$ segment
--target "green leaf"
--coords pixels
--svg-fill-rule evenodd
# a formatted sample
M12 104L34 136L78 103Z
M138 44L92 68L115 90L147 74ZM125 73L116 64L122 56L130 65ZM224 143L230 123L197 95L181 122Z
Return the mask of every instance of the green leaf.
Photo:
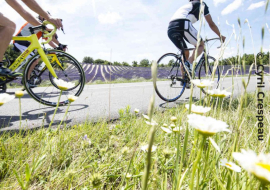
M26 176L26 182L30 181L31 175L30 168L29 170L29 166L30 165L26 164L26 170L25 168L26 172L25 170Z
M26 189L21 179L18 175L16 171L15 170L14 168L13 171L19 184L23 190L25 190Z
M214 177L218 183L220 187L224 190L226 190L226 189L216 175L215 173L214 176Z

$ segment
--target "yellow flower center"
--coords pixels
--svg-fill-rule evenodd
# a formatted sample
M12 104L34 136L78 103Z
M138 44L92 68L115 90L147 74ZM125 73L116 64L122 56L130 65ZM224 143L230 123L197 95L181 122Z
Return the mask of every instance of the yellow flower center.
M227 163L224 165L231 167L232 167L232 165L228 163Z
M68 88L63 86L58 86L59 89L63 91L66 90L68 90Z
M270 173L270 165L268 164L259 163L255 164L269 171Z
M207 136L212 136L216 134L215 132L204 131L197 129L196 130L201 134Z
M197 111L191 110L191 112L196 114L203 115L204 113L203 112L199 112Z
M16 97L19 98L23 97L24 96L24 92L22 91L16 91L15 94Z
M0 102L0 105L1 107L4 103L5 102Z

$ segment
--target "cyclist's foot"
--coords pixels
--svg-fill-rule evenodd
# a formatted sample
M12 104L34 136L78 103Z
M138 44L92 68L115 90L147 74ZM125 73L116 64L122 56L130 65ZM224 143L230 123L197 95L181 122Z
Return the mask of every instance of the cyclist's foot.
M190 83L186 83L186 88L189 89L191 88L191 83L189 82Z
M185 88L190 89L191 87L191 85L189 81L188 84L187 82ZM184 86L184 84L181 80L180 85L183 86Z
M6 88L7 90L6 84L2 84L1 86L0 84L0 93L6 93Z
M2 67L1 65L0 67L0 76L3 76L11 78L15 78L23 75L21 74L23 73L12 72L10 69Z
M192 65L188 60L187 62L186 60L185 65L187 69L190 74L192 73Z

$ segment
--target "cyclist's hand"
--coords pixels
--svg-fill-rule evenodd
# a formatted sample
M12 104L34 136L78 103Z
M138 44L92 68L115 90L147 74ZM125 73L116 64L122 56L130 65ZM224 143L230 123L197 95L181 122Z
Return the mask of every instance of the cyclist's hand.
M58 29L63 28L62 21L61 19L57 18L49 18L48 21L55 25L57 28Z
M225 36L221 36L221 42L224 43L226 39L226 37Z

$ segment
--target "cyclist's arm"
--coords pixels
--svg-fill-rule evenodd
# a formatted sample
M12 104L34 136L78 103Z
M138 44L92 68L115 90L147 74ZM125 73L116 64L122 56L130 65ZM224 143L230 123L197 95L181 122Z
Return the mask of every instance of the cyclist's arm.
M26 21L35 26L42 24L32 15L28 12L15 0L6 0L7 3L22 16Z
M48 43L53 49L54 47L54 49L58 47L59 46L55 45L55 43L51 41Z
M50 15L40 7L38 3L34 0L22 0L29 8L38 14L43 17L48 21L52 23L59 29L59 28L63 28L63 26L61 20L62 19L54 18L50 17Z
M56 35L55 33L52 39L52 41L56 44L58 44L58 47L60 43L56 37Z
M226 38L227 37L222 36L218 28L215 23L214 23L210 14L209 14L205 16L205 18L209 26L212 30L214 32L221 38L222 38L222 42L224 42Z

